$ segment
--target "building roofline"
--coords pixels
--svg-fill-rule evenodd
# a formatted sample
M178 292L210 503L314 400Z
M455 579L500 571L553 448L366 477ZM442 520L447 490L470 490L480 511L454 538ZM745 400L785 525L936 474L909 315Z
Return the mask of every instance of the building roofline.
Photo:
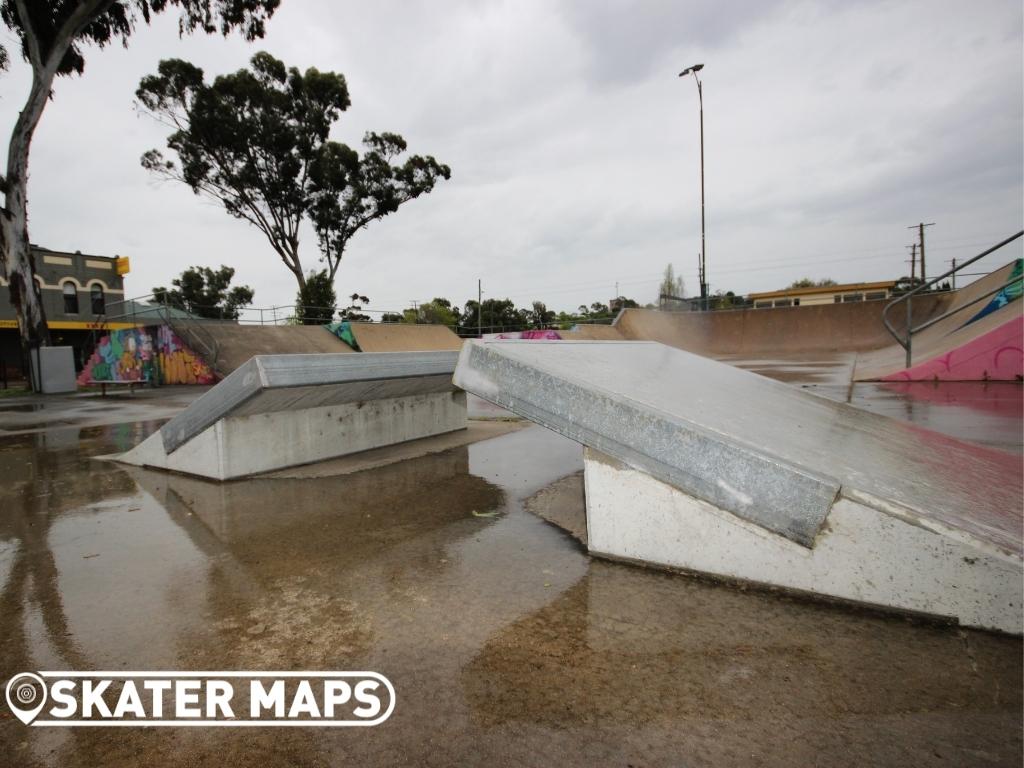
M748 298L751 299L823 294L861 290L873 290L892 288L899 281L893 280L875 282L843 284L828 286L820 286L788 289L748 294Z
M34 243L30 243L30 248L36 251L48 253L56 255L94 259L116 260L120 255L109 256L93 254L89 254L78 251L74 251L57 250L38 245Z

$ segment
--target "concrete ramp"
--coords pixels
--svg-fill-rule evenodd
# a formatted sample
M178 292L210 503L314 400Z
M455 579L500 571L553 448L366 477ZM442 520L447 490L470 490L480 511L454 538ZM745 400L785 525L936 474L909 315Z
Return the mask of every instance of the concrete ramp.
M855 379L859 380L920 381L973 381L990 380L1019 381L1024 373L1024 303L1020 298L1021 260L1016 260L952 294L948 310L961 310L914 335L912 342L912 365L907 369L904 349L896 344L858 356ZM1002 296L991 294L1009 283L1017 290L1001 291ZM903 309L897 306L892 314L897 314Z
M229 374L256 355L356 353L356 351L323 325L245 325L232 322L210 322L201 322L201 327L197 329L191 324L179 323L183 334L200 333L207 345L214 344L217 350L216 371L223 376ZM351 323L351 329L359 348L363 353L433 351L459 351L462 340L447 327L438 325Z
M244 325L232 322L201 322L201 328L191 332L200 333L214 343L217 349L216 370L223 376L229 374L257 355L304 354L336 354L354 352L351 348L323 327L318 325ZM184 334L189 333L190 324L180 323ZM200 324L194 320L191 325Z
M231 479L307 463L461 429L466 427L466 397L450 382L458 354L451 352L284 355L254 356L139 445L117 458L121 461L222 480Z
M1022 625L1022 472L1019 457L961 442L896 420L865 412L712 360L655 343L617 342L471 342L464 347L454 379L457 386L586 445L586 483L589 545L593 553L683 569L873 605L952 618L969 625L1020 633Z
M350 323L352 331L361 352L455 351L460 351L463 341L446 326L427 324L382 323Z
M766 309L744 309L707 312L674 312L640 309L628 309L619 314L614 326L626 339L657 341L680 349L715 358L738 355L772 357L781 359L811 352L852 352L882 348L895 344L882 322L882 311L887 301L871 301ZM950 294L931 294L913 303L915 322L923 322L944 312L951 304ZM893 318L899 324L903 318Z
M613 341L626 340L620 330L610 325L590 324L580 324L567 331L558 331L562 338L568 340L602 340Z

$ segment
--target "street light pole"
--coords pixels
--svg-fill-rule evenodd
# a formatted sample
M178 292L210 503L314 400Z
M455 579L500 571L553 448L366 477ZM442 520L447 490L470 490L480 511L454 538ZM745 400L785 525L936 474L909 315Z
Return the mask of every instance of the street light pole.
M700 129L700 166L701 188L701 244L700 285L702 304L704 310L708 310L708 287L706 269L705 207L704 138L703 106L702 101L702 84L697 73L703 69L704 64L696 64L679 73L679 77L683 77L689 74L693 74L698 90Z

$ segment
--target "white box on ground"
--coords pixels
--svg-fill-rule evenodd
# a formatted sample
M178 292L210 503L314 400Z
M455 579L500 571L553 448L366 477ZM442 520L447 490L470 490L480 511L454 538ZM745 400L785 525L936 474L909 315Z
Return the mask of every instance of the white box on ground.
M69 346L44 346L33 350L30 354L33 377L39 385L39 391L45 394L53 394L75 392L77 387L73 348Z

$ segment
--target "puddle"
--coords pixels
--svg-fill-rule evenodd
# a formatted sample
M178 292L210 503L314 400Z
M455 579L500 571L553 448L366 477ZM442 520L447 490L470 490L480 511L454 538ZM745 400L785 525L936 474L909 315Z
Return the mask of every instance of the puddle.
M398 706L388 723L376 729L30 729L0 721L0 749L11 763L30 765L240 764L532 764L554 760L560 765L732 765L755 758L757 764L960 764L976 761L1020 765L1021 640L924 624L744 591L588 557L575 540L523 509L524 499L581 468L580 447L539 427L345 476L249 480L220 484L90 459L138 443L161 423L154 420L0 437L0 638L0 677L31 669L372 669L387 675L396 687Z
M6 405L0 405L0 413L13 413L32 412L40 410L43 408L42 404L34 403L28 404Z

